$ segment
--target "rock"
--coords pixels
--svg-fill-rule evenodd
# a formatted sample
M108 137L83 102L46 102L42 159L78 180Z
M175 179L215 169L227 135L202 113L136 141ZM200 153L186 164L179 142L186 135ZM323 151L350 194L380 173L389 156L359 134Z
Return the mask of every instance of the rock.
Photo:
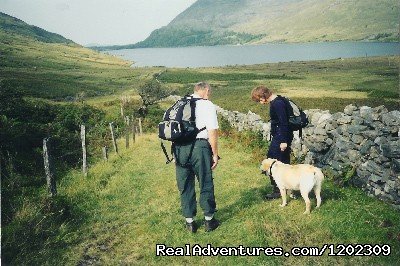
M350 162L354 163L360 161L361 157L359 151L355 150L348 150L347 153L348 159L349 157Z
M376 158L380 155L380 151L379 150L376 146L372 146L370 149L370 153L369 154L371 158Z
M351 123L351 116L347 116L348 115L344 116L340 117L342 118L337 119L337 123L340 125L347 124Z
M378 121L374 121L368 124L370 125L370 126L378 130L378 131L380 130L385 126L382 122Z
M360 165L360 168L366 171L372 173L370 174L381 176L381 178L384 174L382 169L379 165L372 161L368 161Z
M358 110L358 107L352 104L349 105L344 108L344 112L345 114L350 116L352 115L354 111Z
M332 117L333 116L329 113L323 113L319 118L317 124L319 124L329 121Z
M382 106L375 107L373 108L373 112L381 115L387 113L388 111L388 110L385 106L381 105Z
M388 157L389 158L400 158L400 140L395 141L383 142L381 140L380 148L384 156Z
M361 135L353 135L351 138L352 142L357 143L355 144L360 144L364 139L365 138Z
M327 130L321 127L317 126L316 128L315 126L314 133L314 134L321 135L327 135Z
M392 168L395 173L400 173L400 159L392 159Z
M362 131L361 134L365 137L369 139L376 139L376 136L377 138L379 134L378 131L374 130L364 130L366 131Z
M364 140L360 145L360 150L359 150L361 155L368 155L371 147L376 144L370 140Z
M381 195L382 194L382 190L378 189L374 189L374 195L377 196Z
M400 124L400 111L396 110L395 111L387 112L389 113L382 114L382 121L385 125L390 126L399 126Z
M342 168L342 164L336 161L332 161L331 164L331 165L333 169L338 171L342 170L343 166Z
M368 129L368 127L367 126L357 125L349 125L347 128L348 132L351 134L359 134Z
M308 152L305 157L304 162L306 164L314 164L314 154L312 152Z
M360 117L366 120L373 120L372 117L373 111L371 107L363 106L361 107L360 108Z
M353 117L351 124L354 125L362 125L364 123L364 119L363 119L359 117Z

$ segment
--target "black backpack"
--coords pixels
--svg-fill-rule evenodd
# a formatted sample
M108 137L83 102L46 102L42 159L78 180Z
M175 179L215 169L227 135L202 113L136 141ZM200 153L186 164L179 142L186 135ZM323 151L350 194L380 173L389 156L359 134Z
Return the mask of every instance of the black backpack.
M187 95L182 98L176 102L169 108L168 108L164 114L163 121L159 123L158 127L159 131L158 135L161 140L165 140L173 142L171 148L173 155L173 148L174 144L181 144L194 142L198 133L206 128L199 129L196 127L195 116L196 101L203 99L201 98L194 98L189 95ZM161 146L165 155L167 159L167 164L173 160L173 158L170 159L167 153L164 145L162 141L161 142Z
M309 123L308 117L307 116L302 109L291 100L288 98L278 95L279 98L285 102L286 111L288 116L289 128L293 131L299 131L300 137L302 137L302 129L306 127Z

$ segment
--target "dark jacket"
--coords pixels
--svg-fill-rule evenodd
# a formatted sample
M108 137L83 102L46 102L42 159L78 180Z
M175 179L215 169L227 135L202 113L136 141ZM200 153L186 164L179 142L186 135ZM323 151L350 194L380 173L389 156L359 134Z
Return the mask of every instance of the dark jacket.
M270 102L270 107L271 129L271 134L275 141L279 143L286 143L290 144L293 139L293 132L290 130L289 125L287 112L285 103L279 95L274 100Z

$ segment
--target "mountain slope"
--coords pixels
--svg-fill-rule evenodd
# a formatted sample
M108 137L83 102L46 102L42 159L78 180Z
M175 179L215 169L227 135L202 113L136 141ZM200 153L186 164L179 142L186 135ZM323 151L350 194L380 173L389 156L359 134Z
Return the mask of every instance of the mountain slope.
M26 23L19 19L0 12L0 30L1 30L7 33L18 34L23 36L32 38L42 42L51 43L74 43L73 41L69 40L58 34L52 33L38 27L31 25L26 24Z
M395 0L272 0L199 0L179 15L168 25L152 32L147 39L134 45L123 47L161 47L230 44L260 44L270 42L299 42L322 41L363 40L388 41L398 41L399 16L399 3Z
M48 32L40 28L29 25L16 18L0 13L0 87L23 91L24 95L36 97L63 100L72 100L78 95L94 96L108 94L134 88L137 84L141 74L144 70L133 70L130 66L130 62L122 60L116 57L103 54L83 47L59 35Z

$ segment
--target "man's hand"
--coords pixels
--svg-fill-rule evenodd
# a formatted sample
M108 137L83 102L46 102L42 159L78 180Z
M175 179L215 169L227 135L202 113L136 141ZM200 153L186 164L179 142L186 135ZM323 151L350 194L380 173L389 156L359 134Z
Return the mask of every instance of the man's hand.
M286 150L287 146L287 143L281 143L280 146L280 148L282 152Z
M213 164L211 168L213 170L216 168L219 160L219 157L216 155L214 155L212 159Z

